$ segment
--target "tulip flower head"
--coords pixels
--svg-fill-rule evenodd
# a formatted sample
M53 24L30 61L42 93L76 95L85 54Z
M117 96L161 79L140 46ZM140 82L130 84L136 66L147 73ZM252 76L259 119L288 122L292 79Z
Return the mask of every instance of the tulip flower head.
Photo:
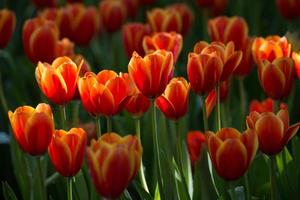
M13 32L15 28L16 22L16 18L15 13L7 9L1 9L0 12L0 49L2 49L6 47L13 34Z
M86 150L87 137L86 133L83 129L79 128L72 128L67 132L63 130L56 130L53 135L51 142L48 148L48 152L55 169L64 177L71 177L75 175L80 169L83 163Z
M31 155L35 156L44 154L47 150L49 144L50 144L51 140L54 130L54 122L52 113L51 108L48 104L41 103L35 108L28 106L23 106L16 108L15 112L9 111L8 114L11 125L13 130L14 136L17 142L20 146L23 151L28 153Z
M193 171L195 170L196 165L197 161L201 159L201 157L202 151L206 143L206 139L204 135L201 131L189 131L187 135L187 146L189 154L189 158L190 158Z
M262 113L267 112L271 112L275 111L275 105L274 101L270 98L268 98L260 102L256 100L252 100L250 103L249 109L251 113L252 112L255 111L261 114ZM280 109L288 109L287 105L285 103L281 102L280 105Z
M108 198L115 198L119 197L128 185L133 179L136 175L138 171L141 161L143 150L140 141L134 136L129 135L122 137L115 133L110 132L103 135L97 140L92 140L91 144L88 148L87 152L88 158L88 162L91 176L95 187L98 193L102 196Z
M296 52L293 52L292 55L292 59L294 60L295 68L295 72L298 79L300 79L300 51Z
M177 120L185 115L187 111L188 107L188 101L189 97L190 87L189 83L182 77L178 77L172 79L167 86L163 94L156 99L156 105L161 112L168 118L172 119Z
M297 123L290 126L289 123L289 113L287 109L283 109L278 111L276 115L271 112L267 112L260 114L257 112L251 112L247 118L247 126L255 131L258 137L259 143L259 147L262 152L268 155L274 155L280 152L289 141L297 132L300 126L300 122Z
M68 57L59 57L54 60L52 64L44 63L39 62L36 68L35 72L35 76L38 84L40 88L46 97L54 103L60 105L65 104L72 100L76 89L78 77L82 63L78 66Z
M258 146L258 141L257 136L253 130L249 129L242 134L234 128L223 128L215 134L212 132L208 131L206 136L207 141L208 149L212 163L218 175L224 179L229 181L236 180L242 176L246 172L250 165L256 153Z
M297 18L300 14L300 8L299 10L300 4L300 0L276 0L276 5L279 12L284 18L291 20Z

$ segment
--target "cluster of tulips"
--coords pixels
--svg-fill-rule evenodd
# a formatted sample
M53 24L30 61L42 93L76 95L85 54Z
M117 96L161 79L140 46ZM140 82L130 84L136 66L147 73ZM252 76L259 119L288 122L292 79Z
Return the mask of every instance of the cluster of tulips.
M196 199L195 194L190 189L191 181L200 178L200 184L195 186L200 188L200 199L215 199L224 195L216 186L215 179L221 177L223 181L231 183L245 176L246 199L251 199L251 191L248 185L247 172L257 154L264 154L270 165L270 192L272 200L278 198L276 158L296 134L300 126L300 121L290 126L289 107L284 101L289 97L293 89L295 76L300 80L300 52L294 51L288 38L275 35L264 37L250 37L246 19L236 16L230 17L220 16L209 19L207 23L208 34L211 42L199 40L188 54L185 71L188 77L179 76L175 66L179 59L183 44L183 37L187 35L194 20L193 11L186 4L175 4L162 8L155 8L147 13L148 24L138 23L127 23L122 26L122 39L125 52L129 59L127 72L118 72L105 68L97 73L92 72L88 62L80 55L74 53L74 45L88 45L103 26L108 34L120 29L126 18L136 16L139 3L152 3L152 1L122 0L105 0L100 2L99 11L94 7L86 7L81 3L69 4L63 8L51 7L57 5L56 1L42 1L34 0L35 5L46 8L40 12L36 18L27 20L23 26L22 37L25 54L31 62L36 64L35 77L37 84L49 103L39 103L35 108L27 105L18 107L13 111L7 111L15 141L24 152L36 158L40 180L41 199L48 199L42 161L47 152L54 168L61 176L66 177L68 200L73 198L72 184L77 181L75 177L84 167L87 158L89 176L98 194L105 199L117 199L129 192L125 190L138 175L141 191L140 198L169 199ZM252 100L247 113L245 96L241 93L242 130L226 126L220 114L230 115L220 105L228 98L233 76L237 78L242 87L245 79L254 68L255 64L261 88L268 98L262 101ZM140 124L142 117L150 109L152 127L153 155L155 176L154 191L150 187L145 173L151 166L143 164L143 129ZM80 100L86 112L95 119L96 135L91 135L76 123L70 123L66 110L70 102ZM183 134L180 125L180 120L187 115L190 103L190 89L196 96L196 101L200 103L203 115L203 130L193 130ZM176 132L175 140L170 140L172 166L165 166L164 157L165 153L160 142L162 130L158 129L157 108L167 120L174 121ZM11 37L16 23L16 17L12 12L5 9L0 11L0 47L4 48ZM112 120L114 116L123 114L124 109L130 114L136 125L135 134L122 136L114 131ZM198 0L197 4L215 15L223 11L228 1L216 1ZM285 12L292 1L285 2L278 0L277 4L284 17L292 18L299 14ZM237 199L237 188L230 188L229 194L232 199ZM60 119L53 114L54 107L59 107ZM215 124L213 128L210 118L215 108ZM169 169L170 179L166 181L165 168ZM174 191L168 191L170 181L174 183ZM106 122L106 132L101 125L102 117ZM193 178L189 177L188 172L192 174Z

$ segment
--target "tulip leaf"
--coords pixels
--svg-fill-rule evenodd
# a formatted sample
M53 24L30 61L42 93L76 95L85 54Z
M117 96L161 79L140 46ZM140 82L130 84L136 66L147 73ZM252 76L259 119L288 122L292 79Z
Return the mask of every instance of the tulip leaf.
M17 198L13 190L7 182L5 181L6 182L2 182L2 187L3 195L5 199L6 200L17 200Z
M159 188L157 183L155 190L155 193L154 200L161 200L160 195L160 193Z
M73 179L72 183L74 186L73 193L75 192L77 198L75 199L78 199L82 200L89 199L89 194L87 186L82 170L80 170Z

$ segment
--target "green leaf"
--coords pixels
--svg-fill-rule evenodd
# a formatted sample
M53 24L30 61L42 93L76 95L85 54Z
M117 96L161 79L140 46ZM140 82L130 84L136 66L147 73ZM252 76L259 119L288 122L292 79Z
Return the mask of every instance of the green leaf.
M5 181L6 182L2 182L2 185L3 195L5 199L6 200L17 200L17 198L13 190L7 182Z
M146 200L151 200L153 199L149 193L144 190L144 189L139 182L135 181L134 180L133 185L134 187L138 193L141 199Z
M155 195L154 200L161 200L160 195L158 184L157 183L155 191Z
M76 175L73 180L74 190L73 188L73 193L75 192L77 198L76 199L84 200L89 199L89 194L86 182L82 172L82 170L80 170Z

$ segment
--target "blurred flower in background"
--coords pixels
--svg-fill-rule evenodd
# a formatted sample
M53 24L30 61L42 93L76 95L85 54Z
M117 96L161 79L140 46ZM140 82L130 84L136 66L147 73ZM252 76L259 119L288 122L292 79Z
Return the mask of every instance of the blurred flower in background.
M6 47L13 34L16 24L16 17L14 12L7 9L1 9L0 12L0 49L2 49Z

